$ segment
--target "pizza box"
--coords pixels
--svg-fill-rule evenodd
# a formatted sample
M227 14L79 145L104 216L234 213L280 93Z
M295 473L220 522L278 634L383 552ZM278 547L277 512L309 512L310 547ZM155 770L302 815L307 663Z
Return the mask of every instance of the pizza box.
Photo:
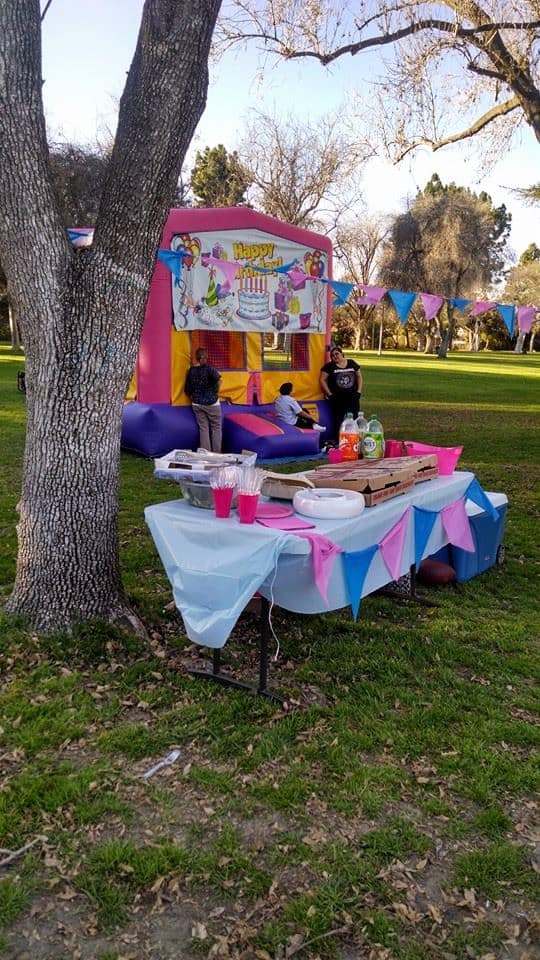
M313 480L304 475L290 475L270 472L266 472L261 489L263 495L271 498L293 500L295 494L298 490L311 489L315 486Z
M412 458L405 457L401 465L390 465L386 460L349 462L322 466L318 468L310 475L316 487L346 489L353 490L364 495L366 506L372 506L406 492L414 486L416 469Z
M427 480L436 478L439 474L437 454L428 454L426 455L418 455L407 457L385 458L384 463L398 468L410 461L415 465L415 474L414 479L415 483L422 482Z

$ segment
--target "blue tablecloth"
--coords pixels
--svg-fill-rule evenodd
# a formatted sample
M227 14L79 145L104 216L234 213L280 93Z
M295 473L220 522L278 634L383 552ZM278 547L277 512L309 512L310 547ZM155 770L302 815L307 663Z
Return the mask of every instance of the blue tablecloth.
M318 613L343 607L349 603L342 563L339 557L335 561L328 589L329 605L325 603L314 582L310 543L293 534L257 525L241 525L235 513L228 519L217 519L211 511L194 508L182 499L146 507L145 517L171 584L175 602L182 615L188 637L194 642L211 647L223 646L243 609L256 591L285 609L302 613ZM314 530L338 544L346 551L361 550L378 543L402 516L407 507L416 506L435 512L463 496L474 477L470 472L457 472L452 475L417 484L410 492L365 510L359 517L351 519L313 520ZM364 597L387 584L392 579L378 550L370 566L362 591ZM449 542L440 517L435 522L423 554L427 557ZM410 523L403 552L400 575L406 574L414 560L413 524Z

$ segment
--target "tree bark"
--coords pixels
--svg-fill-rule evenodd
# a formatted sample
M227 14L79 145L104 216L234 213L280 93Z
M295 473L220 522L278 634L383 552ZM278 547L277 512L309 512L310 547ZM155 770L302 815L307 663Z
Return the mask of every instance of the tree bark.
M455 310L447 303L448 319L448 323L442 337L438 352L438 359L446 359L449 351L451 349L455 326Z
M523 350L524 342L526 334L522 331L520 331L517 337L515 346L514 351L517 354L522 354Z
M171 0L145 1L137 46L120 105L119 126L103 192L92 248L72 249L56 207L50 179L42 100L39 0L0 0L0 139L3 149L3 174L0 180L0 256L20 323L26 354L27 428L18 529L19 549L15 585L6 609L29 616L38 630L68 629L80 620L103 619L142 629L122 588L118 539L118 506L121 416L124 397L133 370L155 256L185 152L204 107L208 82L208 52L221 0L194 0L188 5Z

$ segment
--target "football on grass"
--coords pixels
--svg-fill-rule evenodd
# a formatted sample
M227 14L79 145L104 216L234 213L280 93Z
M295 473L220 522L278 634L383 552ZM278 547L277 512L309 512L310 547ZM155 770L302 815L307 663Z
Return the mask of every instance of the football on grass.
M421 563L418 569L417 576L417 580L426 585L443 585L455 581L456 577L456 573L453 567L442 561L432 558L426 558Z

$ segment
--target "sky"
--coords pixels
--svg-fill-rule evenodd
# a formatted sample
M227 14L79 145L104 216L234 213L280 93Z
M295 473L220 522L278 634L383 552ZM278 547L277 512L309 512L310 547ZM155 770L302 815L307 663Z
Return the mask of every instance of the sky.
M106 129L114 130L117 105L135 48L143 0L53 0L43 23L43 91L46 117L51 136L91 144ZM313 121L322 116L342 109L349 93L358 85L359 67L355 57L337 61L330 74L314 61L281 62L266 69L261 83L254 49L227 55L221 62L211 65L211 81L206 108L197 130L187 162L189 170L196 150L223 143L230 152L238 145L248 112L254 107L267 113L276 111ZM537 208L525 206L510 190L538 182L540 146L530 130L524 129L519 141L484 178L463 145L455 145L433 154L427 147L417 151L396 166L377 158L366 166L361 184L369 213L398 213L409 196L413 196L436 171L444 182L453 181L476 191L487 190L496 206L505 203L512 213L513 221L510 243L518 257L532 241L540 245L540 220Z

